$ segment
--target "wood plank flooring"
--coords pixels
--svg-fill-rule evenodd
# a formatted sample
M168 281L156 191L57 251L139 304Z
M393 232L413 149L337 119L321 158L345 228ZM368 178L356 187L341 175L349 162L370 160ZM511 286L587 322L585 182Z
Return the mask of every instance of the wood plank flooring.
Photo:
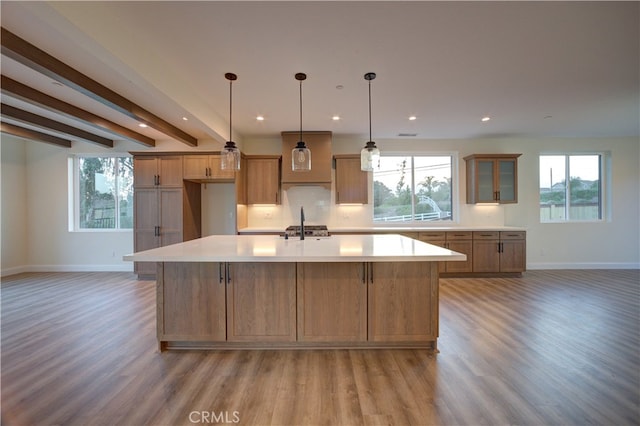
M155 282L138 281L129 273L46 273L22 274L4 278L1 285L1 391L2 425L180 425L232 423L247 425L557 425L636 425L640 423L640 271L528 271L522 278L464 279L441 279L439 354L423 350L211 351L158 352L155 337Z

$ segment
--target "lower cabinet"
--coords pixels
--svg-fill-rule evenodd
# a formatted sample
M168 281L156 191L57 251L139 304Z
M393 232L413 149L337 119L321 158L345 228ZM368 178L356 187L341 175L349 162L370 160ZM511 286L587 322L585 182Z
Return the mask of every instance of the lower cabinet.
M423 231L419 233L418 239L424 242L446 248L467 255L467 261L439 262L439 272L460 273L464 273L473 272L473 248L472 231Z
M226 263L227 299L227 341L291 342L296 340L296 263L253 263Z
M296 292L296 272L295 263L234 263L200 262L166 262L158 264L157 314L158 336L162 348L162 342L173 341L192 342L203 341L214 342L271 341L286 342L296 340L296 318L295 314Z
M517 273L524 272L526 264L526 244L524 231L477 231L473 233L473 271L481 273L488 272Z
M358 262L354 263L298 263L297 299L298 340L308 342L350 342L367 340L367 287L365 263Z
M374 342L404 342L435 341L438 334L438 277L437 262L377 262L368 264L368 340Z
M158 263L157 314L157 332L160 348L229 347L251 348L256 347L435 347L438 334L438 279L437 262L427 262L243 263L187 262Z
M226 320L225 283L222 273L223 263L171 262L158 263L157 280L157 333L159 341L226 341Z

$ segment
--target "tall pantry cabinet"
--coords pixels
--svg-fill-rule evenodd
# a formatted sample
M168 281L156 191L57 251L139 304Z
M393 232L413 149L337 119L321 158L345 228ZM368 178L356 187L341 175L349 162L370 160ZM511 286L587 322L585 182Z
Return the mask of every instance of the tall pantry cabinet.
M193 239L199 236L201 206L199 196L200 188L198 184L183 181L183 159L181 155L134 154L134 251L136 252L164 246ZM133 267L139 277L153 277L156 273L156 265L152 263L143 263L137 262Z

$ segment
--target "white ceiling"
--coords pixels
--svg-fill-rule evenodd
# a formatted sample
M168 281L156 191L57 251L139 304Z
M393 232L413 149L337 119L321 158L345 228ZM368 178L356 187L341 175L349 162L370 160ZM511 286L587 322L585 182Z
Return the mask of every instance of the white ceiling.
M337 135L356 135L368 140L367 71L378 74L372 85L373 139L399 139L401 133L417 134L418 139L501 137L593 137L639 136L640 2L271 2L153 1L62 2L1 1L1 26L199 139L228 139L229 87L225 71L239 75L233 86L233 140L278 135L282 131L299 130L299 86L293 75L302 71L309 76L303 84L304 130L331 130ZM139 130L136 123L77 93L3 56L2 74L118 122L157 139L167 138L153 129ZM3 102L16 106L21 102L3 96ZM255 121L258 114L266 116L263 122ZM490 122L480 122L485 115L491 116ZM331 121L334 114L340 115L341 121Z

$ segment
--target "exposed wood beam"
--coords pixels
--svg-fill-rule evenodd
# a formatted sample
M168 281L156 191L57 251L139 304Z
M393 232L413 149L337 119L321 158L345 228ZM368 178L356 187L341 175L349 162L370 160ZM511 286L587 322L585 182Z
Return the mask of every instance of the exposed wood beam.
M68 148L71 148L71 141L44 133L28 129L3 122L0 122L0 131L3 133L9 134L14 136L31 140L48 143Z
M0 107L2 117L9 118L25 124L29 124L44 129L48 129L57 131L86 141L91 142L107 147L112 148L114 144L113 140L108 139L94 134L42 116L15 107L2 103Z
M3 75L1 75L1 92L24 101L61 114L68 117L76 119L88 124L111 132L121 136L126 139L143 144L150 147L155 146L155 140L89 112L57 99L36 90Z
M197 146L197 139L117 93L43 51L2 27L1 30L1 50L3 54L23 64L84 94L101 103L122 113L190 146Z

